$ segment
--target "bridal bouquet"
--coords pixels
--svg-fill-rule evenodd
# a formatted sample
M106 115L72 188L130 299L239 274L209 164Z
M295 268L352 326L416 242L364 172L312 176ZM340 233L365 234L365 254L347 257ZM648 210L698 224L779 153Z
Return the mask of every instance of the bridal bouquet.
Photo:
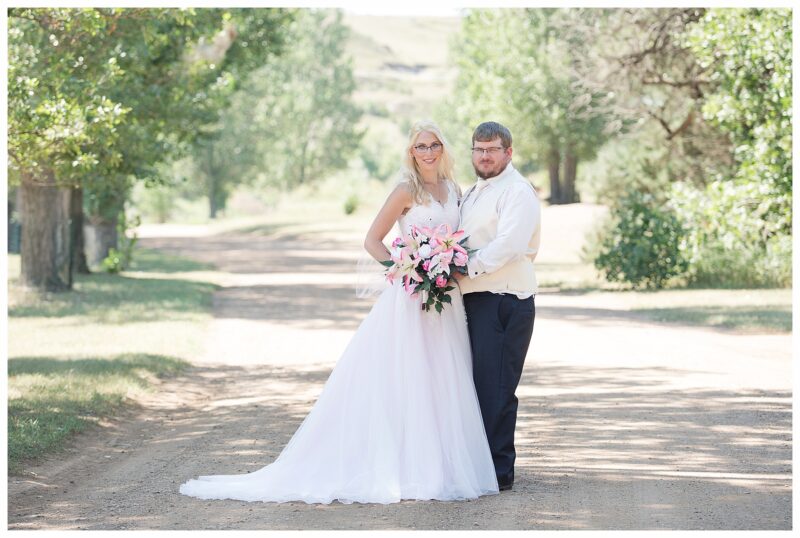
M423 293L422 309L428 311L433 306L440 314L444 303L451 303L451 298L447 293L455 288L449 283L452 272L456 271L466 274L466 266L470 251L463 246L467 238L462 238L465 232L461 230L454 231L447 225L443 224L436 228L412 226L410 236L396 238L392 244L391 260L382 262L387 268L386 279L391 283L400 278L407 293L413 298Z

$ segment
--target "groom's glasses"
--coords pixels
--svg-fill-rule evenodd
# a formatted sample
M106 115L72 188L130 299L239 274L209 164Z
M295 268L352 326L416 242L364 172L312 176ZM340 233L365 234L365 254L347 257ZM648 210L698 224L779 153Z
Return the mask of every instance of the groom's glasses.
M488 153L491 156L495 156L506 149L502 147L493 147L485 148L473 147L472 150L473 155L480 157Z
M443 150L443 145L437 142L432 144L428 146L421 144L413 146L414 151L419 154L425 154L429 152L436 154Z

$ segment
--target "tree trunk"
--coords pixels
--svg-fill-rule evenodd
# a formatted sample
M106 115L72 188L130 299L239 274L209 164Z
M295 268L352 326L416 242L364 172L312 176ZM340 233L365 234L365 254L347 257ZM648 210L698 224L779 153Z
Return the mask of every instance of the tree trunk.
M213 150L213 143L208 142L204 168L207 180L207 192L209 200L209 219L215 219L220 208L220 186L218 178L215 172Z
M306 157L308 146L308 142L306 141L302 143L301 152L299 160L299 172L298 183L301 185L305 183L306 177Z
M20 188L22 193L20 213L22 224L21 253L21 282L23 287L39 291L66 291L72 288L72 262L70 219L70 204L72 195L69 189L56 186L52 172L48 172L46 176L35 181L30 177L24 177Z
M88 221L84 223L83 229L84 235L86 259L90 267L98 267L108 255L111 248L117 248L118 244L117 227L117 217L111 220L95 216L89 216Z
M17 187L10 192L7 202L7 207L8 211L7 215L8 231L8 252L20 254L21 232L20 220L21 202L21 189Z
M561 186L559 177L560 159L558 148L552 148L548 155L548 166L550 182L550 193L549 202L552 204L556 204L560 203L561 195Z
M579 201L579 197L575 187L578 159L574 152L574 148L568 146L565 152L564 167L564 178L561 203L565 204L574 203Z
M90 274L84 249L83 212L83 188L79 187L71 189L71 202L70 206L71 218L71 224L72 266L73 274Z
M212 184L208 194L209 200L209 219L215 219L217 214L218 208L217 199L217 195L215 190L213 184Z

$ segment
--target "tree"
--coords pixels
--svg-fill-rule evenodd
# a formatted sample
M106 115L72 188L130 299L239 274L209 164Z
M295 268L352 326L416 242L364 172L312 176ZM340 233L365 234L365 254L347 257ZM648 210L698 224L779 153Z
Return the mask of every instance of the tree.
M236 184L255 181L283 188L289 188L320 179L332 171L345 167L349 159L358 149L361 135L355 128L361 113L351 100L355 85L350 58L344 54L349 29L341 22L341 12L333 10L303 10L286 30L293 45L285 55L272 58L262 67L254 71L231 100L231 105L220 118L214 129L215 137L204 144L195 145L191 156L203 182L210 202L210 217L223 207L229 193Z
M475 112L507 117L506 123L515 135L515 146L519 164L525 165L525 158L546 164L550 177L550 203L569 203L579 200L574 184L579 160L592 158L607 136L610 120L603 107L608 97L606 92L589 90L573 74L575 58L585 45L561 30L567 17L560 9L527 9L522 10L474 10L464 20L463 32L456 49L456 62L460 69L457 91L463 101L464 117L475 118Z
M117 219L130 193L132 178L147 179L149 184L156 183L160 177L155 168L156 164L168 158L182 155L190 146L210 147L216 137L217 126L234 93L248 72L264 64L272 56L280 52L284 39L283 28L294 15L291 11L275 9L206 9L194 11L194 28L204 29L200 38L188 42L172 21L164 21L153 31L144 33L144 43L130 48L122 64L126 74L126 85L115 84L108 87L106 92L131 106L128 120L121 126L123 146L120 166L108 177L94 186L91 199L100 203L87 206L90 221L100 240L94 262L99 262L116 244Z
M650 209L671 208L684 227L679 252L689 265L681 270L685 281L707 285L757 286L791 284L791 11L771 9L682 9L602 10L593 25L570 25L569 29L589 42L603 41L603 46L590 49L581 58L577 71L586 85L615 92L614 113L621 118L633 120L625 160L610 166L603 187L614 212L625 211L625 198L618 194L634 189L652 194L660 201ZM637 244L636 230L619 222L612 233L618 244ZM651 234L646 241L654 250L675 244L666 235Z
M771 215L769 229L765 231L765 239L776 233L791 234L792 175L792 13L789 9L711 9L689 29L686 40L713 85L702 107L703 116L730 136L734 149L734 157L738 166L737 181L744 183L757 183L768 187L761 190L759 213Z
M24 286L54 291L69 289L72 283L71 265L70 194L67 188L80 185L82 174L118 161L120 155L108 149L115 143L117 125L121 123L127 110L94 89L93 82L121 76L118 66L103 53L106 45L105 31L120 15L112 10L10 9L9 14L9 165L20 182L22 233L21 279Z
M704 120L701 109L711 85L708 67L702 65L683 37L689 27L702 17L706 10L699 8L669 8L665 9L586 9L570 10L570 22L562 27L571 35L571 40L587 44L575 58L575 73L581 84L593 91L606 92L615 96L608 103L608 112L617 122L619 133L631 135L636 146L644 144L659 148L651 157L668 182L687 180L702 186L714 176L729 174L733 165L728 137Z
M791 286L792 260L792 142L791 11L782 9L711 9L687 29L684 39L708 74L710 83L701 109L704 119L727 136L732 144L729 150L737 168L733 173L715 178L701 188L693 185L678 183L673 186L672 203L689 226L684 248L690 260L690 277L694 282L713 285L758 286Z
M201 104L210 75L200 76L184 67L184 56L194 44L218 31L226 14L221 10L135 9L10 9L9 14L9 165L20 179L23 203L22 284L33 289L57 291L71 289L71 246L69 189L85 186L94 193L86 199L107 214L114 213L105 203L124 199L131 176L163 156L162 148L197 130L196 116L185 113L188 103ZM252 44L270 45L261 27ZM253 52L243 51L237 57L252 59Z

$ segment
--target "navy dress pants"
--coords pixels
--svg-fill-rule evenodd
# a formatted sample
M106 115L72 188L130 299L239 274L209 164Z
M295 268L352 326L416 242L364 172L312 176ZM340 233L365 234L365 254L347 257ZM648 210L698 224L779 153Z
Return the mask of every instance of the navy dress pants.
M526 355L531 339L535 315L534 297L519 300L515 295L486 292L466 293L463 298L466 312L473 359L473 377L498 481L501 486L513 484L515 455L514 438L518 404L515 392L520 380Z

